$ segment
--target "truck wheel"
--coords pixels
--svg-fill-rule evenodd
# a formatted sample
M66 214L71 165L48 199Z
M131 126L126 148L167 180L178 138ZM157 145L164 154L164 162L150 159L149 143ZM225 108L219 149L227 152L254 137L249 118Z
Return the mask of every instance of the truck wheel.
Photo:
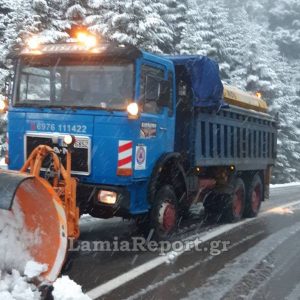
M231 183L233 186L233 192L231 196L225 197L225 207L224 216L226 221L228 222L232 222L239 221L243 216L245 207L246 197L246 193L244 181L239 177L238 177Z
M221 210L221 206L220 203L222 203L223 199L223 195L218 194L213 191L209 191L205 196L203 201L203 205L205 213L205 216L208 218L212 218L216 217L220 214Z
M257 173L253 178L250 185L247 193L246 204L244 213L244 217L249 217L251 218L257 216L258 213L260 209L261 204L263 197L263 186L261 178Z
M154 238L159 240L161 239L165 239L171 236L171 234L175 232L177 228L178 222L178 203L176 195L174 190L171 185L166 185L159 189L156 196L150 215L151 228L155 229L154 230Z

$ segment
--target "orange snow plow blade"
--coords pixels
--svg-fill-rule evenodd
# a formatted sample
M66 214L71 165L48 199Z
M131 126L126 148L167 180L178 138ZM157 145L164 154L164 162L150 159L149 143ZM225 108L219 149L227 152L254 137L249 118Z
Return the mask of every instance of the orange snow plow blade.
M59 275L64 262L67 251L67 225L65 213L61 202L53 190L46 188L47 182L43 182L40 178L33 178L23 182L19 187L16 193L15 199L18 203L20 208L24 215L24 221L27 231L34 233L37 237L36 243L33 243L28 250L34 260L42 264L47 264L48 268L46 272L42 274L42 277L48 281L53 282Z
M63 166L59 164L58 176L51 184L47 181L38 175L44 158L49 154L53 155L54 165L60 162L52 149L46 146L40 146L35 150L37 155L31 155L20 172L12 171L0 171L0 209L11 210L13 215L17 215L21 211L25 231L31 236L30 243L26 243L27 250L35 262L48 265L48 270L41 274L40 281L44 281L53 282L59 276L66 257L68 244L68 237L77 238L79 234L78 225L79 213L76 204L76 181L70 175L70 168L67 172ZM30 165L30 172L25 174L24 169L27 169L27 165Z
M0 208L7 209L17 214L17 209L22 213L25 232L35 238L30 239L30 243L25 243L28 251L33 260L42 264L47 264L48 268L46 272L41 275L42 279L52 282L58 277L65 259L67 251L67 225L66 218L63 206L60 200L48 182L39 177L35 177L8 171L2 171L0 174L0 180L1 184L0 191ZM17 189L9 191L9 187L12 188L15 184ZM11 185L8 184L11 180Z

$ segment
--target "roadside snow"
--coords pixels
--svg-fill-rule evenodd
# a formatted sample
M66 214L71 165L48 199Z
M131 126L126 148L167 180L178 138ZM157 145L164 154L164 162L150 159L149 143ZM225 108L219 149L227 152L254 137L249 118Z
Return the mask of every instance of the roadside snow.
M38 264L33 261L28 250L28 246L37 243L39 239L37 235L33 233L29 233L25 228L24 223L24 216L18 206L18 201L16 198L13 205L12 211L0 210L0 300L7 300L15 299L20 300L33 300L40 299L40 294L35 286L29 283L28 284L28 279L39 275L47 266ZM23 276L24 270L28 277Z
M9 271L14 269L23 274L25 267L26 263L32 259L28 251L27 246L30 243L34 242L35 237L27 232L24 226L24 217L21 211L18 206L17 198L14 202L13 209L12 211L0 210L0 271Z
M26 276L22 276L19 271L13 269L11 273L4 272L3 275L0 270L0 300L41 300L41 295L38 289L35 285L28 282L30 279ZM91 300L87 295L83 294L81 286L77 284L67 276L63 276L55 281L53 285L54 289L52 293L54 300ZM30 275L33 275L32 271L35 271L36 276L39 276L41 272L43 272L45 266L32 262L31 262L26 265L25 271L26 273L26 268L31 271Z
M25 229L24 222L24 216L19 208L17 199L15 199L12 211L0 210L0 300L40 300L41 296L37 287L30 282L31 279L37 277L47 270L47 265L38 263L33 260L28 250L28 246L31 246L39 242L38 230L34 233L30 233ZM82 293L81 286L78 285L67 276L63 276L54 282L54 290L53 292L54 300L89 300L90 298Z
M90 300L90 298L82 292L82 288L67 276L61 276L63 277L57 279L54 283L53 285L54 289L52 293L54 300Z
M15 299L20 300L36 300L40 299L40 293L34 285L27 282L27 278L20 275L20 272L16 270L12 270L11 274L7 273L2 273L0 270L0 300L13 300Z
M250 248L245 252L234 259L232 262L225 264L225 266L211 277L199 288L194 289L193 291L189 292L188 297L182 299L189 300L208 299L215 300L226 298L227 300L226 294L233 290L234 286L241 282L244 277L255 269L262 262L267 262L266 257L270 255L274 250L300 231L300 222L298 222L293 225L280 230L259 242L254 246ZM241 295L240 299L253 299L248 295ZM234 299L230 297L227 299ZM274 267L271 264L270 267Z
M294 186L300 186L300 182L290 182L292 183L277 184L271 184L270 187L271 188L273 189L274 188L289 187Z

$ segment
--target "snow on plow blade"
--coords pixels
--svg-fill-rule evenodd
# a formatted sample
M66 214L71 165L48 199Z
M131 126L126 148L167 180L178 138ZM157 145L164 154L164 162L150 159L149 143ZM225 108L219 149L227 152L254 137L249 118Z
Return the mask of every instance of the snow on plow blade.
M23 222L26 232L35 237L34 242L26 243L26 247L31 257L37 262L43 264L47 264L48 268L46 272L42 273L40 280L53 282L59 275L64 262L67 250L67 225L65 213L61 201L49 183L42 178L18 172L10 171L0 171L0 209L5 210L11 210L13 219L17 214L16 209L18 208L23 216Z

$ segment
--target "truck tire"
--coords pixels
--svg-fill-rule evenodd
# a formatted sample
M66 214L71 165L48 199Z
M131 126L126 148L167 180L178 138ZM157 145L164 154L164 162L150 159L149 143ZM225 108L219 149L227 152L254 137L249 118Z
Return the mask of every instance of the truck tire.
M235 222L240 220L243 216L245 208L246 198L246 191L244 182L242 178L238 177L237 177L229 184L233 187L233 191L231 195L227 195L227 197L224 197L224 204L223 217L224 221L229 222Z
M205 215L207 219L214 218L219 216L222 210L222 205L219 204L222 203L223 199L222 199L224 195L220 194L217 193L213 191L209 191L205 196L203 202L203 204Z
M251 218L257 216L258 213L260 209L261 204L263 197L263 186L261 178L259 174L255 174L252 179L249 187L247 192L245 209L244 213L244 217L245 217Z
M178 224L178 214L179 216L178 207L178 201L174 189L171 185L165 185L159 189L156 195L154 203L150 213L150 226L154 231L154 239L158 240L167 239L176 231Z

